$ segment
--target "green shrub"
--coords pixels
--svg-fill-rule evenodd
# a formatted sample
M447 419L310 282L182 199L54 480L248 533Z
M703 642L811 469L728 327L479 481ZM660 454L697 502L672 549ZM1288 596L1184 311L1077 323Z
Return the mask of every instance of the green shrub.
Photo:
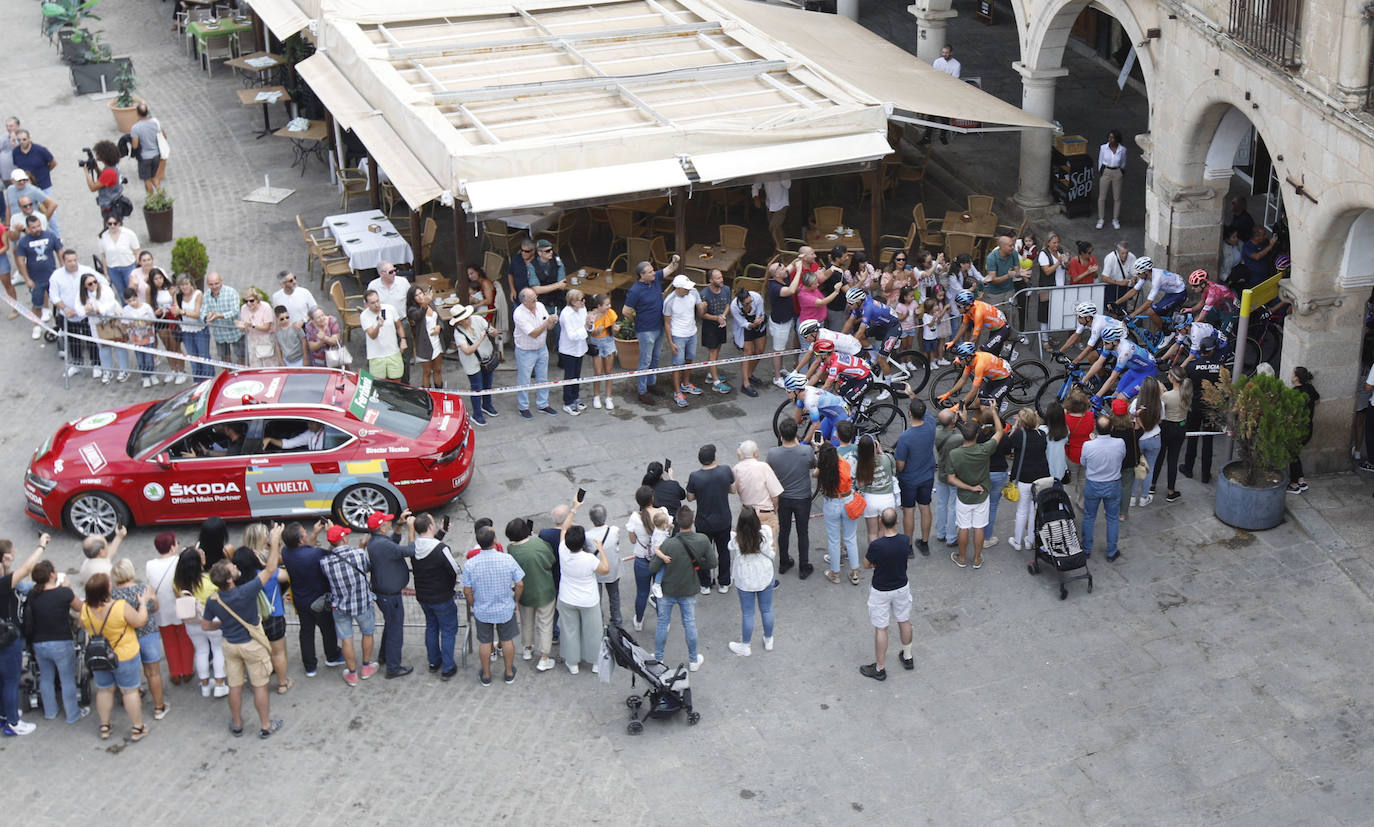
M1229 421L1236 456L1245 466L1245 484L1252 487L1260 485L1266 477L1282 478L1291 462L1300 454L1308 433L1309 417L1306 395L1273 376L1242 376L1235 386L1230 385L1230 376L1224 369L1220 384L1204 391L1204 399L1223 421Z
M195 236L178 238L174 244L171 260L172 271L176 274L189 274L199 288L208 269L208 254L204 245Z

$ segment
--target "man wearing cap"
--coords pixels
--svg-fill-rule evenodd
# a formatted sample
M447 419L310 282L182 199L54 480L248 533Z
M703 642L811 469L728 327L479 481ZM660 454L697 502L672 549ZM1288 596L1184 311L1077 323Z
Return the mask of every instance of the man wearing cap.
M495 641L499 640L505 667L505 683L512 683L517 675L514 660L514 640L520 635L515 606L522 596L524 572L513 557L496 551L496 534L492 527L484 525L474 533L480 552L468 560L461 577L466 602L471 607L479 648L479 681L484 687L491 684L491 658Z
M664 326L668 331L673 364L677 366L690 365L695 356L697 329L698 297L695 292L696 286L686 275L679 274L672 281L672 293L663 300L662 310ZM686 394L699 395L702 391L690 381L690 367L673 373L675 390L674 398L679 408L687 405Z
M565 304L567 284L564 265L548 239L541 238L535 242L535 256L526 269L526 286L533 290L551 314L557 316Z
M513 314L514 333L513 338L517 372L517 385L524 386L532 383L542 383L547 381L549 355L547 344L547 335L557 322L558 316L549 313L546 307L537 301L537 293L533 288L525 287L519 292L520 302ZM548 415L556 417L557 411L549 406L548 400L549 392L547 388L541 388L536 391L536 403L539 410ZM529 392L517 391L516 396L518 411L523 418L529 419L533 418L529 408Z
M407 530L407 544L401 545L401 533L393 530L394 514L374 512L368 516L367 523L370 534L366 544L367 553L370 560L372 587L377 605L382 617L381 658L386 667L385 678L390 679L403 677L413 672L413 667L401 663L404 634L404 611L401 594L409 583L410 572L405 559L416 557L414 517L407 508L399 515Z
M624 307L624 315L632 319L639 347L638 371L655 370L659 365L659 352L664 330L662 310L663 302L663 279L672 276L680 268L680 256L674 254L668 266L657 271L649 261L641 261L636 266L637 281L627 291ZM637 376L637 387L639 399L643 404L652 405L655 401L649 393L659 393L656 374Z
M30 214L39 215L45 230L49 228L52 217L59 203L37 187L32 185L26 171L16 169L9 176L9 183L5 191L6 223L10 226L11 241L16 240L24 230L23 218Z
M299 642L302 664L307 677L316 677L318 665L315 644L315 631L317 627L323 644L326 666L336 667L344 664L332 615L327 602L331 587L320 564L322 559L328 552L316 546L318 534L326 528L325 520L316 522L308 537L303 525L297 521L287 524L283 531L283 563L288 573L293 603L299 618ZM327 540L332 548L340 544L351 530L342 526L329 526L327 532Z
M356 687L359 680L371 678L378 670L378 664L371 660L374 646L375 616L368 577L370 559L366 549L349 545L346 538L352 529L330 523L328 533L331 549L321 557L320 566L328 582L336 634L339 638L346 667L342 677L348 686ZM362 637L362 660L360 669L352 640L355 623Z

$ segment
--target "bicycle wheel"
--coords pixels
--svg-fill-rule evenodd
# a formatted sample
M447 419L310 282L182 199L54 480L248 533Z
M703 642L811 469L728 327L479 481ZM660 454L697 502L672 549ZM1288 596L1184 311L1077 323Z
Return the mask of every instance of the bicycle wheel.
M858 413L854 420L856 431L856 438L866 433L877 439L881 439L884 433L896 423L900 434L906 427L906 419L899 408L891 402L884 402L871 405Z
M952 403L941 403L939 397L950 390L962 374L963 369L957 366L950 366L936 374L930 383L930 401L937 408L950 407Z
M930 379L930 364L928 358L923 354L915 350L904 350L891 355L888 360L890 371L888 382L894 385L903 381L910 383L913 392L919 394Z
M1035 402L1037 392L1040 385L1049 378L1049 369L1044 363L1034 359L1023 359L1013 364L1010 387L1006 395L1009 400L1017 405L1026 406Z
M1072 387L1072 383L1069 374L1065 373L1058 376L1050 378L1041 383L1036 393L1035 408L1043 417L1051 403L1058 402L1062 404Z
M1267 362L1276 368L1278 367L1278 358L1281 352L1282 342L1281 328L1273 325L1265 325L1257 338L1260 353L1263 357L1261 361ZM1256 341L1254 336L1251 341Z
M785 419L794 419L795 403L789 398L782 401L775 412L772 421L772 432L778 445L781 445L781 437L779 427L780 423Z

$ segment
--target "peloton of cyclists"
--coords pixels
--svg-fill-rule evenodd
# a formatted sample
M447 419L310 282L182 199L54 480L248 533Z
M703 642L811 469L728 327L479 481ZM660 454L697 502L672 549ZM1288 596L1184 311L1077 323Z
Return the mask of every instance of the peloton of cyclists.
M1111 373L1091 400L1094 409L1100 409L1104 399L1110 396L1114 387L1120 397L1131 399L1138 393L1140 386L1146 378L1154 376L1157 371L1154 357L1147 349L1126 339L1124 328L1113 328L1103 333L1104 352L1085 376L1085 383L1112 359Z
M1062 355L1072 346L1078 342L1085 331L1089 334L1085 344L1073 361L1077 363L1084 362L1085 357L1091 352L1095 360L1099 354L1097 348L1103 333L1108 329L1122 327L1121 322L1101 312L1095 303L1089 301L1080 303L1075 307L1076 325L1074 331L1057 351Z
M1116 306L1124 309L1129 301L1141 292L1148 280L1150 286L1144 301L1130 314L1137 317L1148 313L1153 323L1155 332L1161 330L1164 324L1163 317L1167 317L1187 299L1187 284L1181 275L1159 268L1155 268L1151 259L1147 257L1140 257L1132 264L1132 271L1138 277L1132 287L1115 302Z
M812 350L817 356L816 362L806 377L807 385L819 387L823 392L832 390L852 405L856 405L873 382L872 368L863 357L836 352L834 344L825 338L813 343Z

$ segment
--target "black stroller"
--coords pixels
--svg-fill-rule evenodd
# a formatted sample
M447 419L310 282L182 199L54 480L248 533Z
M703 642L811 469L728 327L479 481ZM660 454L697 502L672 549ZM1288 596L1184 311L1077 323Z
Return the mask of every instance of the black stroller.
M686 710L688 723L693 726L700 721L700 713L693 710L688 668L681 663L674 671L662 662L654 660L652 654L641 647L623 628L613 625L606 627L605 639L614 663L631 671L633 688L636 675L643 678L648 687L644 693L628 695L625 702L632 714L626 730L634 736L642 732L643 724L640 718L640 709L646 697L649 701L649 708L642 717L664 719L672 717L682 710Z
M1035 499L1035 535L1031 560L1027 568L1031 575L1039 574L1041 560L1052 565L1058 575L1061 601L1068 597L1067 582L1087 579L1087 589L1090 594L1093 589L1093 578L1088 569L1088 554L1083 551L1070 495L1057 482L1043 490L1037 485L1032 488L1032 495ZM1082 574L1066 577L1065 572L1081 570Z

